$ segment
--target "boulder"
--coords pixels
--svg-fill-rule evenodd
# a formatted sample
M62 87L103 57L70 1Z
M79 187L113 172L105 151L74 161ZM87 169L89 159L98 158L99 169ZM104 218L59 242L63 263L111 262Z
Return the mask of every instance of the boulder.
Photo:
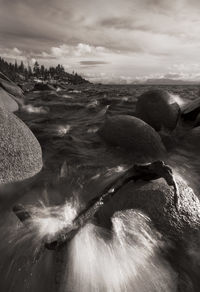
M2 78L0 78L0 87L1 87L6 91L15 97L21 98L22 96L23 98L23 90L13 82L11 81L6 80Z
M44 83L36 83L33 90L36 91L49 91L53 90L56 91L56 89L51 85Z
M174 102L168 92L161 90L151 90L142 94L138 99L136 103L136 116L138 117L153 127L157 132L163 129L172 130L176 127L180 112L180 109L178 104Z
M181 114L183 119L186 120L195 121L200 112L200 98L198 98L196 99L191 101L185 104L182 108L182 112Z
M8 111L13 112L17 111L19 108L17 103L4 89L0 87L0 107Z
M105 123L99 131L99 135L109 144L114 146L118 146L127 151L136 155L142 156L149 157L154 160L162 157L165 152L165 149L163 145L160 137L154 129L143 121L135 117L127 115L116 115L118 116L107 117Z
M39 143L33 134L27 126L17 117L13 114L5 110L0 108L0 158L0 184L2 184L19 181L29 178L37 173L41 170L42 166L42 155L41 148Z
M129 209L137 209L148 215L157 229L165 236L176 241L181 239L185 236L189 236L190 233L200 228L200 203L197 197L191 188L187 186L183 180L176 178L177 185L179 190L178 200L179 202L177 212L174 202L174 189L166 183L164 179L160 179L147 182L142 180L135 182L131 182L127 184L121 189L115 195L98 213L98 221L105 226L109 226L112 215L117 211Z

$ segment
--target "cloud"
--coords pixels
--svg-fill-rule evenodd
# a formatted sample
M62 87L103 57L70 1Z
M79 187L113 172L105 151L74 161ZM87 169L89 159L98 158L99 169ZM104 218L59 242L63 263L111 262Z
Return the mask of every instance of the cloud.
M99 61L91 61L87 60L89 61L80 61L80 64L86 66L93 66L100 65L109 64L109 62Z
M61 63L66 67L74 69L83 74L92 73L104 78L101 74L103 72L112 79L122 76L126 78L138 78L156 74L183 73L197 76L199 68L193 65L200 63L199 51L200 47L200 1L196 0L109 0L83 0L33 0L0 0L0 31L1 55L9 59L36 59L48 66ZM18 52L13 49L17 48Z

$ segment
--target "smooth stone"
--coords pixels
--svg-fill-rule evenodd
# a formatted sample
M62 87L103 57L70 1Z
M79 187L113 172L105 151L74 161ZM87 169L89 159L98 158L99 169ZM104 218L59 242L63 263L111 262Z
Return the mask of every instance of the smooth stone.
M23 96L23 90L13 82L11 81L10 81L0 78L0 86L6 91L15 97L22 98Z
M19 108L18 104L17 103L4 89L0 87L0 107L8 111L13 112L17 111Z
M200 112L200 98L198 98L194 100L189 102L182 107L182 117L186 120L188 120L195 121L197 117Z
M13 114L5 110L0 108L0 158L0 184L4 184L12 182L20 181L31 177L40 171L43 165L42 160L42 153L40 145L36 138L28 127L17 117Z
M117 115L115 116L107 117L104 124L100 129L98 133L107 143L114 146L118 146L127 151L140 156L149 157L154 160L163 157L165 152L165 148L158 133L150 126L143 121L135 117L127 115Z
M166 183L164 179L160 179L148 182L141 180L137 182L131 182L127 184L117 192L114 196L98 213L98 219L101 224L102 221L104 226L109 226L110 219L116 211L130 209L136 209L141 211L148 216L149 216L156 228L165 236L176 241L188 236L192 233L200 228L200 204L199 200L190 187L188 187L184 181L176 177L176 181L179 189L178 202L179 200L178 209L178 213L174 204L174 189Z
M141 95L136 103L136 116L144 121L153 127L157 131L161 130L166 129L171 131L175 129L179 118L180 110L179 106L176 102L172 102L172 98L167 91L160 90L149 90Z

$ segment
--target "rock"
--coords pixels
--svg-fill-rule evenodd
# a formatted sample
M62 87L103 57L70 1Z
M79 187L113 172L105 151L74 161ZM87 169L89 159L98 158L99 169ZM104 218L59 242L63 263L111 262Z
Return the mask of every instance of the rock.
M1 123L0 132L0 184L2 184L19 181L26 179L34 175L41 170L42 166L42 155L41 148L38 141L28 127L17 117L13 114L3 109L0 109L0 125Z
M179 117L180 109L177 103L173 102L171 102L171 97L168 93L168 92L161 90L151 90L144 93L139 97L137 102L136 105L136 116L138 117L150 125L157 131L159 131L163 129L171 130L175 129Z
M8 111L13 112L17 111L19 108L17 103L4 89L0 87L0 107Z
M182 108L182 114L181 114L183 118L183 119L188 120L195 121L195 120L200 112L200 98L198 98L194 100L189 102L190 103L185 104Z
M48 84L44 83L36 83L33 90L36 91L48 91L55 90L53 91L57 90L52 86Z
M140 156L141 155L151 157L152 159L156 159L162 157L165 152L165 149L161 141L160 137L155 130L143 121L135 117L130 116L126 115L118 115L116 116L108 117L105 122L102 128L98 132L101 137L109 144L114 146L118 146Z
M22 98L23 96L23 90L13 82L11 81L10 81L0 78L0 87L1 87L6 91L15 97Z
M200 227L200 203L198 199L191 189L180 179L176 179L179 191L179 214L177 211L174 204L174 189L166 183L164 179L160 179L148 182L143 181L141 180L137 182L131 182L127 184L115 194L112 200L106 204L98 213L98 220L107 226L114 212L127 209L138 209L150 217L156 228L164 235L172 239L177 240L185 236L189 236L189 234Z

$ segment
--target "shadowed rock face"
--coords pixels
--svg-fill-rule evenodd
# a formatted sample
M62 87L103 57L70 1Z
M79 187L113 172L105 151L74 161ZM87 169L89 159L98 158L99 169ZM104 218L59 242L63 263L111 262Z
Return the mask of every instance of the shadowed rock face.
M0 87L1 87L9 93L13 95L15 97L23 97L23 92L21 88L14 83L12 82L10 82L4 79L0 78Z
M134 153L138 155L148 156L154 159L160 158L165 153L165 149L161 141L160 137L155 131L155 130L143 121L137 118L126 115L118 115L116 116L108 117L105 122L103 126L99 131L99 135L109 144L114 146L118 146L124 149L129 151L130 153Z
M33 134L25 124L13 114L5 110L0 109L0 184L14 182L26 179L34 175L41 170L42 166L42 155L41 148L37 140Z
M55 92L55 88L52 86L48 84L38 83L36 83L33 90L36 91L41 91L39 90L44 91L54 90Z
M151 90L146 92L139 97L137 102L136 105L136 113L137 117L138 117L150 125L157 131L159 131L164 128L165 129L171 130L175 129L178 119L180 111L178 104L176 103L171 104L171 98L169 94L165 91L161 90Z
M18 105L14 99L2 88L0 86L0 107L11 112L15 112L16 111L19 109Z
M200 228L200 202L191 189L181 180L177 180L177 184L179 189L179 213L176 209L174 203L174 189L167 184L164 179L160 179L150 182L141 181L135 182L131 182L126 185L116 194L112 200L108 203L99 211L98 216L99 222L108 225L111 217L116 211L128 209L139 209L149 216L156 227L162 234L176 240L181 239L184 235L189 236L189 234L195 230Z

